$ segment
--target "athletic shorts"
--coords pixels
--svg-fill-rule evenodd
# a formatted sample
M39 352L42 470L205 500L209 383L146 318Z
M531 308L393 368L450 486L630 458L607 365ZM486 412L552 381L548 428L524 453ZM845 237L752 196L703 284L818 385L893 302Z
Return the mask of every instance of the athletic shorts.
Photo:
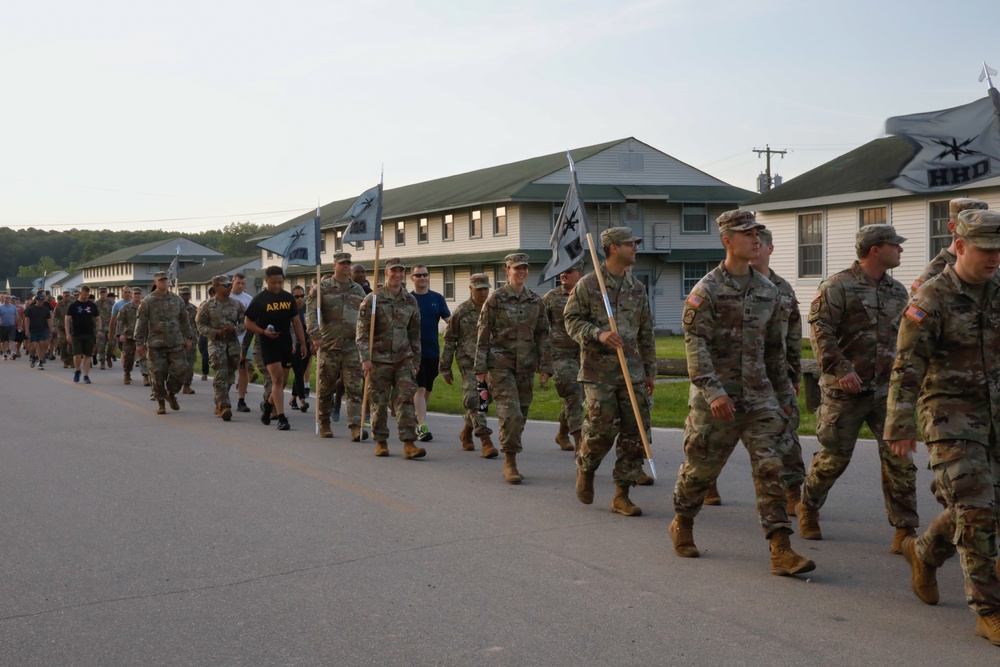
M26 338L25 333L21 330L17 330L16 332L15 339L16 343L20 343L26 340Z
M293 351L291 345L287 342L280 339L272 340L265 337L259 337L262 360L265 366L275 363L281 363L282 368L292 368Z
M417 388L423 388L430 392L432 391L434 381L439 374L439 367L440 359L435 357L421 357L419 370L416 378Z
M51 337L49 329L44 330L39 332L30 332L30 342L35 343L40 342L44 342L49 341Z
M72 339L73 345L73 355L92 356L96 345L96 334L89 334L87 335L73 335Z
M0 341L16 341L16 326L0 326Z

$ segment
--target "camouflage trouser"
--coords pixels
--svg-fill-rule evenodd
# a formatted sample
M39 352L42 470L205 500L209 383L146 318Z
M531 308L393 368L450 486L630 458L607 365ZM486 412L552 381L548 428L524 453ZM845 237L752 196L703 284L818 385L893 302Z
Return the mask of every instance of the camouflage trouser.
M270 401L272 390L272 381L269 373L266 367L263 363L262 355L259 342L259 337L255 337L252 350L253 365L255 365L263 379L263 401ZM248 363L248 374L252 369Z
M67 338L64 330L57 328L59 332L57 347L60 359L65 363L73 364L73 352L71 339Z
M939 567L958 550L962 568L967 602L973 610L980 614L1000 612L1000 583L997 579L995 562L997 555L993 479L991 462L985 445L970 441L954 440L928 443L930 458L929 463L935 478L936 492L945 505L944 510L917 540L916 553L925 563Z
M372 418L372 434L375 442L387 442L389 434L388 423L388 406L391 392L394 401L397 430L400 442L412 442L417 439L416 428L417 424L413 399L417 388L412 360L408 359L397 363L373 362L373 367L367 381Z
M182 379L182 385L190 385L193 379L194 371L198 352L197 341L193 341L191 348L185 352L184 359L186 369Z
M347 350L332 350L321 346L317 353L318 404L317 409L319 421L323 423L330 423L337 381L342 380L346 399L346 414L348 427L352 429L361 427L362 379L361 364L357 348L353 347Z
M122 368L124 373L131 373L136 364L136 345L133 339L126 338L122 350ZM140 371L143 376L148 376L149 372L145 356L141 356L138 360L138 364Z
M176 394L180 391L185 371L185 352L183 344L173 347L165 347L147 348L148 362L154 395L157 400L165 400L167 393Z
M883 434L886 412L886 397L876 397L874 392L863 392L849 397L835 396L824 390L821 404L818 411L816 436L821 448L813 457L807 473L802 492L802 501L807 506L818 510L823 506L833 485L846 469L851 459L862 424L867 423L876 437L881 466L881 482L889 523L898 528L917 527L919 523L916 506L916 467L910 458L899 457L884 443Z
M569 356L558 356L554 351L553 355L554 381L557 393L563 401L559 416L559 424L567 427L567 432L572 433L581 430L583 419L583 410L584 390L577 378L580 370L579 353Z
M804 482L805 470L801 446L797 432L800 422L800 415L797 403L792 406L792 413L789 419L788 425L782 437L785 442L783 448L785 453L783 458L784 468L783 479L787 489L800 488Z
M101 329L96 332L96 344L94 350L99 362L104 363L108 355L107 354L109 343L108 329Z
M230 340L209 342L209 358L214 377L213 382L214 397L215 405L220 408L232 407L229 394L231 386L236 382L238 366L240 355L240 343L234 338Z
M767 410L751 412L737 411L732 422L715 419L707 407L703 408L691 407L686 421L684 445L685 459L679 471L673 498L676 515L694 518L698 513L710 486L717 478L740 439L749 453L756 495L756 503L761 524L767 537L777 530L791 528L785 510L785 484L782 478L784 467L783 459L785 443L781 436L789 422L782 412Z
M577 468L584 471L596 471L617 437L616 460L613 477L617 486L634 486L641 471L645 454L627 387L591 383L582 383L586 401L587 415L583 423L581 444L576 456ZM636 398L646 434L650 433L649 403L645 391L636 391Z
M488 427L486 414L479 411L479 403L480 399L475 374L472 368L464 369L460 367L459 371L463 393L463 405L466 409L464 420L465 425L472 429L475 436L481 438L492 435L492 430Z
M490 394L495 403L499 424L499 433L500 449L505 453L518 453L522 451L521 438L533 396L534 374L516 374L511 371L496 369L488 372L487 381Z

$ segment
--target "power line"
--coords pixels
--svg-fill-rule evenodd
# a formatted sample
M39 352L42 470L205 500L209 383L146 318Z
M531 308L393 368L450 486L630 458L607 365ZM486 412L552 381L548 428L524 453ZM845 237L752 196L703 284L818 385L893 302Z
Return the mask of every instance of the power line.
M313 209L309 208L303 208L247 213L217 215L211 216L202 216L175 218L130 220L110 222L86 222L64 223L4 223L3 226L32 227L79 227L158 223L229 218L239 218L292 213L301 213Z

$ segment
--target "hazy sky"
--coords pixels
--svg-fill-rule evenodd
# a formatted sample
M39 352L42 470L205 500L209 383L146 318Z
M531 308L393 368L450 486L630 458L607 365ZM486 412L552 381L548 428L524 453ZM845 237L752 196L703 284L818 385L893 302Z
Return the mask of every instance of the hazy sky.
M175 0L169 3L0 0L0 82L3 102L0 150L0 227L203 230L238 221L278 224L317 204L354 196L376 182L383 163L387 188L631 136L734 185L752 190L765 162L750 151L765 145L791 151L773 164L786 180L881 135L885 117L956 106L986 95L985 85L977 82L982 60L1000 68L1000 47L993 46L996 2L752 0L473 0L406 2L399 0L286 0L270 3Z

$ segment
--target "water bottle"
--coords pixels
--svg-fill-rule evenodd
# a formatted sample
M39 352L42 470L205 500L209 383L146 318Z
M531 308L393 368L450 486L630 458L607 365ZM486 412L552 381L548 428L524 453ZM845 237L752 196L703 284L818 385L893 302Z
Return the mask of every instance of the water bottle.
M479 396L479 412L483 413L487 412L490 396L486 381L477 381L477 388Z
M270 334L274 334L275 330L274 325L270 324L266 327L265 331Z

